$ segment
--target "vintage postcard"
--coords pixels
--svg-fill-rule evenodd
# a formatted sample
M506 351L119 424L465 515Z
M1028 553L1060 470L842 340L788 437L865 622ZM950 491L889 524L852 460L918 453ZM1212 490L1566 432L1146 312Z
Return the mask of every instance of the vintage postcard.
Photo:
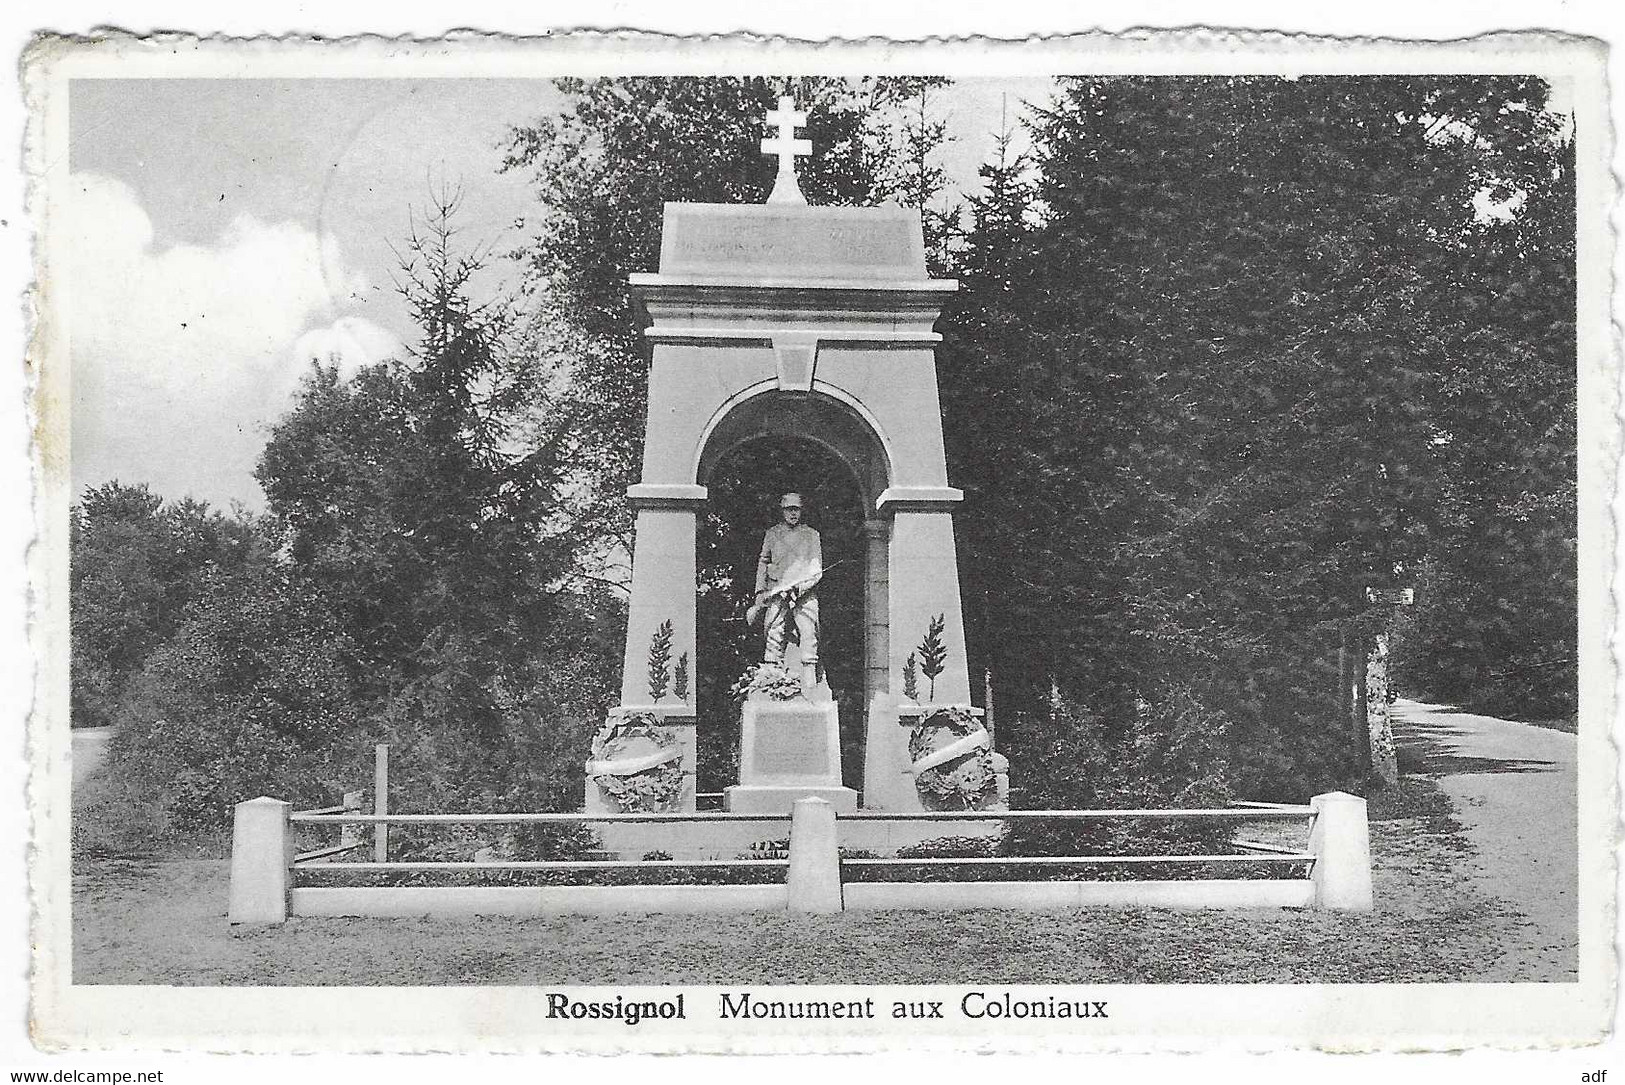
M1549 1049L1600 1042L1615 1014L1613 532L1618 372L1610 333L1613 179L1602 44L1534 33L1424 44L1192 33L897 45L615 34L436 42L39 38L24 59L36 269L36 700L31 722L33 1036L44 1050L593 1052Z

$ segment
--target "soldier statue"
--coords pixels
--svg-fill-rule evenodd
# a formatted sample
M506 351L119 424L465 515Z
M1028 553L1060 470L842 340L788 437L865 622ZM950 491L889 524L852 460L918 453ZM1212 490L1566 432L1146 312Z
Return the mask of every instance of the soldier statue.
M821 537L815 529L801 523L803 504L800 493L785 493L779 500L780 521L765 532L756 572L754 602L747 619L754 622L758 615L765 615L763 661L783 665L792 625L801 648L803 689L811 689L818 681L819 623L816 589L823 572Z

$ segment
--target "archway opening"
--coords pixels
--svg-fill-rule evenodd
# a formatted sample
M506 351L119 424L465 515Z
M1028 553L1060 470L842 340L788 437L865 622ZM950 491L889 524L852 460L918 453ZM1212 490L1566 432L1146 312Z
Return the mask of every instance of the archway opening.
M739 712L728 691L736 680L762 658L763 627L746 623L764 531L778 520L777 501L783 492L800 492L805 502L804 521L821 533L825 574L818 588L820 615L820 661L840 709L843 778L848 787L861 787L865 693L866 488L851 464L826 445L803 435L759 433L731 442L707 456L705 480L709 493L705 514L697 528L697 633L698 791L716 792L738 781Z

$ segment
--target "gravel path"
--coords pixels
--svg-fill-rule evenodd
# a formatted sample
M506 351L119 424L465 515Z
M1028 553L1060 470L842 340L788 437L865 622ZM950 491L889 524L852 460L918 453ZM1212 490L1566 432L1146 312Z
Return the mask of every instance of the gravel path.
M1458 818L1478 853L1473 879L1486 894L1503 899L1534 925L1533 947L1507 953L1494 963L1495 975L1485 979L1571 981L1578 979L1576 735L1402 699L1395 703L1393 723L1401 771L1434 779L1453 802Z

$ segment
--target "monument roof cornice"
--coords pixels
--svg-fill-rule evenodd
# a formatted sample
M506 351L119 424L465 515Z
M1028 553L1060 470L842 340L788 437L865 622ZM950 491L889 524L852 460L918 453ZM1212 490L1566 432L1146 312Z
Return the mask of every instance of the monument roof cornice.
M947 297L958 288L954 280L925 280L896 282L702 277L645 274L632 276L632 293L652 322L644 334L651 339L764 339L787 333L816 334L819 338L901 342L938 341L941 337L932 330Z
M634 297L653 308L667 304L803 310L860 311L882 309L939 310L947 296L958 290L958 280L932 279L890 281L858 278L791 278L672 275L641 272L628 277Z

